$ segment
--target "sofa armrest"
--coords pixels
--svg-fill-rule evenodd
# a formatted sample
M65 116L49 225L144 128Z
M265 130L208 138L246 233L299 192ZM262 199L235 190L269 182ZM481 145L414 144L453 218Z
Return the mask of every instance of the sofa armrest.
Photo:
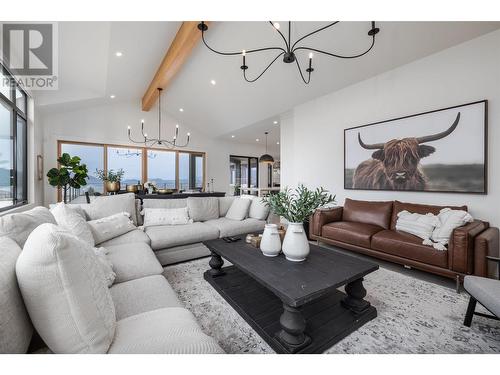
M454 271L465 274L472 274L474 270L474 245L475 237L484 231L489 228L489 223L480 220L476 220L471 223L455 229L451 236L449 247L449 268Z
M498 272L499 272L496 260L498 258L500 250L499 248L500 242L500 232L498 228L491 227L481 233L475 238L474 255L474 275L485 277L495 278L499 278Z
M311 234L315 236L321 236L321 231L323 226L331 222L338 221L342 220L343 207L333 207L335 208L321 209L317 209L311 217L310 222L310 226Z

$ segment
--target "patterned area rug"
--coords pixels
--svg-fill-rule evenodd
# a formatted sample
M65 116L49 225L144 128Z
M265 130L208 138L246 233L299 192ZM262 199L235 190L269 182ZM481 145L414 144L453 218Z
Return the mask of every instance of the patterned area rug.
M366 277L364 284L368 292L367 299L378 309L378 317L368 323L329 349L325 353L500 353L500 322L475 316L471 328L464 327L462 323L468 300L467 293L457 294L454 290L382 268ZM185 305L196 317L205 332L215 338L227 353L275 353L266 343L203 278L203 272L208 268L208 258L166 267L164 274Z

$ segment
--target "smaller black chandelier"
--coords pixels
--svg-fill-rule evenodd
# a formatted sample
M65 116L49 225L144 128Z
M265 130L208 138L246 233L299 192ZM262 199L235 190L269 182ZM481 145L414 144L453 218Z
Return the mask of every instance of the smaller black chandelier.
M182 148L188 146L190 141L190 132L187 133L187 137L185 143L181 144L178 143L179 125L177 124L175 128L175 132L172 140L162 139L161 132L161 96L162 88L158 88L158 128L158 138L148 138L148 134L144 132L144 120L141 120L141 134L143 139L139 141L132 139L131 134L131 128L132 127L128 126L128 136L129 140L133 143L142 144L149 147L156 145L164 146L168 148Z
M302 79L305 84L309 84L311 79L311 74L314 70L312 66L313 52L315 52L333 57L345 59L351 59L358 58L368 53L374 47L376 34L381 30L375 26L375 21L371 21L371 29L367 32L371 39L371 44L368 49L361 53L353 55L342 55L320 50L315 48L299 45L303 40L317 33L327 29L339 23L341 21L336 21L307 34L299 38L292 45L291 36L291 31L292 25L290 21L288 23L288 38L286 38L280 30L280 25L276 22L268 21L279 34L284 41L285 47L268 47L249 50L244 50L236 52L221 52L216 50L208 45L205 39L205 32L209 29L203 20L197 26L202 34L202 40L206 47L213 52L221 55L228 56L241 55L243 64L240 67L243 72L243 76L246 81L251 83L256 81L283 55L283 63L291 63L295 62L298 70ZM253 53L265 51L276 50L280 51L278 55L272 60L262 72L253 79L249 79L246 74L248 67L246 64L246 55ZM309 56L309 63L308 68L304 70L307 74L307 80L304 76L303 71L297 58L296 52L300 50L310 51Z

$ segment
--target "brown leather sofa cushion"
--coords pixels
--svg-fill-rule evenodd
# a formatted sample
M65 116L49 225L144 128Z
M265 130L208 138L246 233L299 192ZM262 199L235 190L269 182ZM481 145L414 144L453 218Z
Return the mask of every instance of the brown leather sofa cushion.
M392 211L393 203L392 201L388 202L378 202L354 200L347 198L346 199L344 204L342 221L345 221L362 223L376 225L385 229L389 229Z
M406 210L412 213L424 214L431 213L435 215L439 214L440 210L448 207L452 209L459 210L468 210L467 206L444 206L432 205L418 204L402 202L395 200L393 206L390 230L391 229L394 230L396 229L397 216L400 211Z
M369 248L372 235L385 229L382 228L382 227L370 224L341 221L339 222L334 222L324 225L322 229L322 236L334 240Z
M375 250L405 258L440 267L447 268L448 264L448 251L439 251L430 246L422 245L422 239L407 233L389 230L385 230L372 235L371 248Z

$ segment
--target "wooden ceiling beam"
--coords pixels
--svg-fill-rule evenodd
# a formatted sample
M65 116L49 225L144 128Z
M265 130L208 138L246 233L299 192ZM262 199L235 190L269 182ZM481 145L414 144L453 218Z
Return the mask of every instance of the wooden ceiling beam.
M164 57L154 77L142 99L142 111L149 111L152 107L158 97L157 88L165 89L172 81L187 59L201 38L201 33L197 26L199 21L184 21L180 27L174 39Z

